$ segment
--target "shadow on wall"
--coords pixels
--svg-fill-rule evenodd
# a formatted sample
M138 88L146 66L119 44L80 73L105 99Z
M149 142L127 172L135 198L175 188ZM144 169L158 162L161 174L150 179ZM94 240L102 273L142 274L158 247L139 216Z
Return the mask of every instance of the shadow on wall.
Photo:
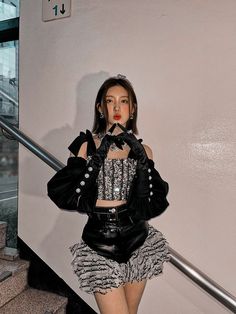
M53 119L50 127L50 131L40 140L41 146L54 155L58 159L66 164L66 161L69 156L69 151L67 148L81 130L91 129L93 124L94 108L95 100L97 92L102 83L110 76L109 73L101 71L101 72L84 76L78 83L76 91L77 96L75 118L72 126L66 123L57 129L53 128ZM82 228L87 218L87 215L81 215L76 212L70 212L58 209L58 215L48 216L48 219L52 218L53 222L48 232L43 231L41 235L37 234L38 249L43 251L48 261L52 261L58 272L68 272L69 276L73 276L70 265L71 257L68 247L80 241ZM24 175L24 184L21 185L21 192L27 196L37 199L35 203L37 208L37 203L43 206L44 202L50 201L47 195L47 183L55 172L48 165L42 166L37 157L31 154L30 157L25 158L20 165L21 170ZM65 268L61 269L61 261L57 262L57 258L62 259ZM41 215L48 213L43 210ZM42 218L42 224L47 217ZM57 113L55 105L55 118ZM37 180L39 172L41 177ZM77 227L67 228L72 225ZM32 217L36 214L32 213ZM35 221L35 217L31 220Z
M79 135L79 132L88 129L92 129L94 112L94 105L97 92L102 83L110 76L108 72L102 71L98 73L85 75L78 83L76 92L77 96L76 107L76 112L74 122L72 126L68 124L63 125L58 129L53 129L53 118L52 121L51 130L41 139L41 146L51 153L62 162L66 163L67 158L69 155L69 151L67 148L74 138ZM36 196L47 198L46 185L52 172L53 175L53 169L49 176L50 167L41 167L37 157L32 155L31 157L25 158L23 163L20 164L21 171L24 173L24 184L21 188L21 192L27 195ZM42 180L37 180L38 173L41 173ZM57 114L55 105L55 120ZM35 179L32 185L32 178L36 178ZM27 172L31 175L26 176ZM45 185L41 183L45 181ZM65 116L66 114L66 107L65 109ZM64 158L66 155L66 161Z

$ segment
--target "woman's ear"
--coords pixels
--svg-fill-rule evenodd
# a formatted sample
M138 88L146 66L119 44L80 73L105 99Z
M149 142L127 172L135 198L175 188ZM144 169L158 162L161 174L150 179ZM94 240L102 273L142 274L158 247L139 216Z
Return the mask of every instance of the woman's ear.
M131 106L130 113L133 115L136 109L136 104L132 104Z
M101 105L102 104L98 103L96 105L97 110L101 113L102 112Z

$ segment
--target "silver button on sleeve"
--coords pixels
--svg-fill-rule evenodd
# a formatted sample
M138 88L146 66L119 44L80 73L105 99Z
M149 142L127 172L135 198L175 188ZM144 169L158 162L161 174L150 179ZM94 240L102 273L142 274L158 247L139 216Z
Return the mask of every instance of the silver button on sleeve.
M86 172L84 176L86 177L84 178L89 178L90 175L87 173Z
M80 187L79 189L78 187L76 190L76 193L80 193L81 191Z
M84 180L83 182L82 180L80 183L81 186L84 186L85 184Z

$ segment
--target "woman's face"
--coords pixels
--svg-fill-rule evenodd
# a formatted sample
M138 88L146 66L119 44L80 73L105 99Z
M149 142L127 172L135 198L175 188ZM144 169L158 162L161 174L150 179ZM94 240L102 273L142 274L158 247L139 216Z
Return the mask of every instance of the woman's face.
M132 112L132 106L130 103L130 101L127 90L123 87L119 85L108 88L105 98L105 104L107 105L107 109L108 117L107 126L108 128L115 123L119 123L125 126L130 117L130 115Z

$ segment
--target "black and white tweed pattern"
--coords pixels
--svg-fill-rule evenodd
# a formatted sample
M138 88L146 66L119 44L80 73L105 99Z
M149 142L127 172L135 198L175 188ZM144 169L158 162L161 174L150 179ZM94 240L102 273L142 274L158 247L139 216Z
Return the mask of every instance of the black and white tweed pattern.
M74 245L69 248L74 258L71 264L74 272L78 277L80 289L88 293L98 292L104 294L119 286L128 282L140 281L144 279L150 279L162 273L163 269L163 263L169 261L170 257L168 247L168 243L161 232L149 225L149 233L144 243L141 247L134 251L127 263L119 263L115 261L99 255L93 250L81 239L81 242Z

